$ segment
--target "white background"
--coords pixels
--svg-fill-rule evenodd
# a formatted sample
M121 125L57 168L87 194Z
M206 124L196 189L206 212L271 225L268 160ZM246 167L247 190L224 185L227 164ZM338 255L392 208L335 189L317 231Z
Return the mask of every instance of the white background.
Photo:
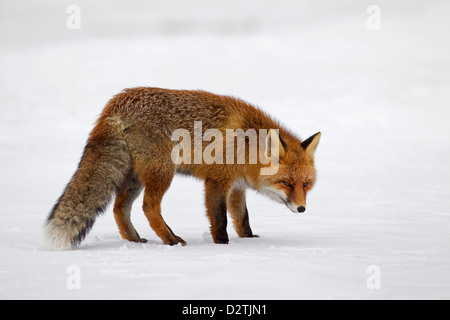
M0 299L22 298L93 299L120 298L157 299L353 299L450 298L450 125L449 1L302 1L236 0L80 1L1 1L0 7ZM125 87L148 86L204 90L240 97L263 108L305 139L319 130L324 134L317 152L318 184L309 196L307 212L301 216L250 191L248 204L253 231L261 238L240 240L229 224L230 245L213 245L203 203L202 182L177 177L163 202L163 215L172 229L189 243L186 247L165 247L147 224L141 209L142 198L136 201L132 217L139 234L150 241L146 244L132 244L120 239L110 207L97 221L88 237L76 251L51 252L42 244L41 231L46 217L75 170L92 125L110 97ZM75 4L81 8L81 30L69 30L66 25L68 6ZM377 5L381 11L381 30L368 30L368 6ZM379 266L381 290L368 290L369 266ZM74 269L80 271L80 289L68 290L67 281Z

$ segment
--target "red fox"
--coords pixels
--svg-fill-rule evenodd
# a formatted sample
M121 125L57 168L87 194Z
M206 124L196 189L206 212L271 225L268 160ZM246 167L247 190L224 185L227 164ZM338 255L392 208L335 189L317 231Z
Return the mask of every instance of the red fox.
M58 250L73 249L81 242L92 227L97 216L104 211L111 198L115 193L114 216L123 239L135 242L146 242L137 232L131 222L130 215L133 202L144 189L143 211L155 233L168 245L187 244L184 240L175 234L165 222L161 214L161 202L176 173L186 174L204 180L206 209L210 221L212 238L215 243L226 244L230 241L227 232L227 211L231 214L238 237L255 237L250 226L245 189L251 188L285 205L294 212L305 212L307 194L316 182L316 171L314 165L314 155L321 136L320 132L303 141L259 109L239 99L217 95L202 91L186 91L144 87L124 90L108 102L90 135L77 170L53 208L46 221L45 234L51 248ZM230 149L229 142L237 136L228 136L229 129L254 132L263 143L259 143L259 159L252 157L255 147L251 145L251 136L246 134L236 148ZM192 135L196 130L205 136L200 141L196 137L183 146L193 147L180 150L179 138L172 135L178 128ZM216 129L215 144L204 146L203 141L212 141L206 134ZM243 158L233 161L229 154L238 149L235 158L243 154ZM274 162L277 167L270 173L263 173L263 169L268 169ZM180 158L186 161L173 161L177 152L184 153ZM195 148L205 153L204 157L195 153ZM216 132L223 133L224 138L221 142ZM216 161L208 161L206 153ZM276 153L269 147L275 146ZM260 133L268 130L266 136Z

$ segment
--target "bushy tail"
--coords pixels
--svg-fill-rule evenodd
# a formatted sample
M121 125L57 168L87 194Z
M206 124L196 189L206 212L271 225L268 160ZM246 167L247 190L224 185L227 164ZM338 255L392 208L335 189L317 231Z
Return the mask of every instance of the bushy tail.
M96 217L104 211L113 194L122 183L131 167L131 159L126 142L122 139L116 137L108 130L95 134L95 128L88 142L76 172L53 208L46 222L45 229L45 236L51 248L57 250L66 250L75 248L85 237L93 225Z

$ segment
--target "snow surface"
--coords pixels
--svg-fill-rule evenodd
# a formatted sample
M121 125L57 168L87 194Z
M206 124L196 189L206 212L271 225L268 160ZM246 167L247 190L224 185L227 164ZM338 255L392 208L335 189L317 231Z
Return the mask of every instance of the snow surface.
M79 299L336 299L393 299L450 299L450 107L449 1L377 1L381 11L381 30L368 30L366 8L374 3L366 1L222 1L190 0L128 1L29 1L19 0L0 3L0 298ZM163 202L163 215L172 229L189 243L185 246L165 247L147 224L141 209L142 197L136 201L132 217L139 234L150 241L146 244L133 244L120 239L110 208L98 219L87 239L75 251L51 252L43 245L41 234L44 219L74 172L92 124L109 98L123 88L138 86L198 89L238 96L264 108L305 139L319 130L324 134L317 152L318 184L309 195L307 213L297 216L284 207L250 191L247 201L253 230L260 238L240 239L229 224L230 245L213 244L203 203L203 186L198 181L177 177ZM76 2L81 8L81 30L66 29L67 7ZM369 266L379 267L381 290L370 290L367 285ZM80 289L69 290L72 267L80 271Z

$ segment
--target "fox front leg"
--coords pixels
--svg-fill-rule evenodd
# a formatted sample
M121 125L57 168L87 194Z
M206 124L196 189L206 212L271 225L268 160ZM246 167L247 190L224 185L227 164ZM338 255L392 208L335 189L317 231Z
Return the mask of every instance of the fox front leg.
M248 212L246 204L246 198L245 189L236 189L231 190L228 200L228 210L230 214L233 219L234 226L237 233L239 237L244 238L259 237L253 234L250 225Z
M205 185L205 199L207 211L207 215L210 221L211 227L211 234L214 242L218 244L228 244L229 240L226 228L227 228L227 200L226 202L227 187L214 180L206 180Z

